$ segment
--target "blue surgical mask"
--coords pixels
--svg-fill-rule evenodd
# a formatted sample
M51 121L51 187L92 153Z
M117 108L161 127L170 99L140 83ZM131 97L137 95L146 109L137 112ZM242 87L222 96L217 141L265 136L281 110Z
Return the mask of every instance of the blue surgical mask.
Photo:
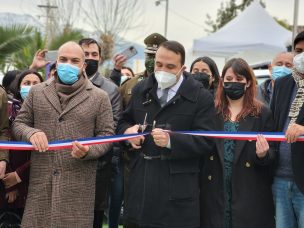
M57 64L57 73L61 82L65 84L70 85L74 84L78 79L78 77L80 69L76 66L66 63L61 63Z
M284 66L274 66L272 69L272 79L275 80L278 78L286 76L292 73L292 71L288 68Z
M27 97L30 90L31 86L21 86L20 90L20 94L23 100L25 100L26 96Z

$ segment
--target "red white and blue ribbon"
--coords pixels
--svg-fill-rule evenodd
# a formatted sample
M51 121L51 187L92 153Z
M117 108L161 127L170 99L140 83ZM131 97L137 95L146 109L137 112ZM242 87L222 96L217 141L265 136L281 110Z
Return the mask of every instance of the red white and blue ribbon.
M286 141L284 133L276 132L235 132L213 131L176 131L172 133L182 134L196 136L201 136L214 138L236 140L250 140L255 141L258 135L262 135L269 141ZM76 140L77 141L84 145L92 145L117 142L127 140L141 136L147 135L150 133L139 133L137 134L117 135L111 136L107 136L91 138L81 139ZM31 143L26 142L4 141L0 141L0 149L23 150L34 150L34 149ZM49 142L49 150L56 150L72 148L72 144L75 140L64 140L60 141ZM304 136L300 136L296 141L304 142Z
M73 140L65 140L50 142L49 145L48 150L56 150L72 148L72 142L77 141L81 143L83 145L92 145L110 143L128 140L142 135L146 135L150 133L139 133L137 134L118 135L112 136L102 136L93 138L89 138ZM0 141L0 149L21 150L34 150L34 148L31 143L26 142L8 141Z

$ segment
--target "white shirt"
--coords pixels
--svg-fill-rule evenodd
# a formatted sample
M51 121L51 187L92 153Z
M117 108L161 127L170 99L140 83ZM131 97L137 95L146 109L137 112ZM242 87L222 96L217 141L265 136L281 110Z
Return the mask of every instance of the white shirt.
M176 94L178 90L184 79L182 74L180 78L179 79L176 84L169 88L168 93L167 102L171 100ZM159 99L163 94L163 90L160 88L157 89L157 95Z

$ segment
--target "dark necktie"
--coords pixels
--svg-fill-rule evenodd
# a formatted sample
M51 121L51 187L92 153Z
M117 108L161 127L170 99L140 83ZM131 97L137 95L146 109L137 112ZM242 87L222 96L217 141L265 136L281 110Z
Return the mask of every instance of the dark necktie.
M162 90L162 94L160 98L159 98L161 106L162 108L167 102L169 88L167 88Z

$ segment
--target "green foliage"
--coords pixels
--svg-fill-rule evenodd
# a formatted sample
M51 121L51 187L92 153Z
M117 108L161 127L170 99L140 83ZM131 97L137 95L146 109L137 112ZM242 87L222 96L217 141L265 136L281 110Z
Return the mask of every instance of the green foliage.
M26 45L19 51L15 52L12 56L10 60L11 64L17 69L26 69L32 62L34 56L37 51L37 50L45 48L45 40L42 36L42 34L38 31L36 29L31 39L32 42Z
M21 50L32 42L33 34L33 28L31 27L19 25L12 25L14 26L9 26L1 27L0 25L0 65L1 71L4 71L5 67L7 63L10 59L12 54Z
M55 37L53 39L49 45L49 50L56 50L63 44L68 41L73 41L77 42L81 39L83 38L82 31L73 29L67 28L65 29L64 29L62 33Z
M230 0L230 1L225 3L225 4L222 2L220 7L217 12L217 17L214 21L209 14L206 15L207 19L205 22L206 24L209 28L205 29L208 33L212 33L216 31L221 28L234 18L249 5L254 1L252 0L242 0L242 3L238 5L235 0ZM263 7L265 7L265 4L261 1L260 1Z
M273 18L278 22L276 23L278 23L283 27L290 31L292 31L292 27L288 22L286 19L279 19L276 17Z
M24 26L16 25L8 27L0 27L0 70L4 73L11 67L22 70L28 68L31 64L34 56L36 52L40 49L46 48L46 41L42 34L36 29ZM78 42L83 36L81 31L70 28L65 28L62 33L53 38L49 46L48 50L56 50L64 43L68 41L74 41Z

